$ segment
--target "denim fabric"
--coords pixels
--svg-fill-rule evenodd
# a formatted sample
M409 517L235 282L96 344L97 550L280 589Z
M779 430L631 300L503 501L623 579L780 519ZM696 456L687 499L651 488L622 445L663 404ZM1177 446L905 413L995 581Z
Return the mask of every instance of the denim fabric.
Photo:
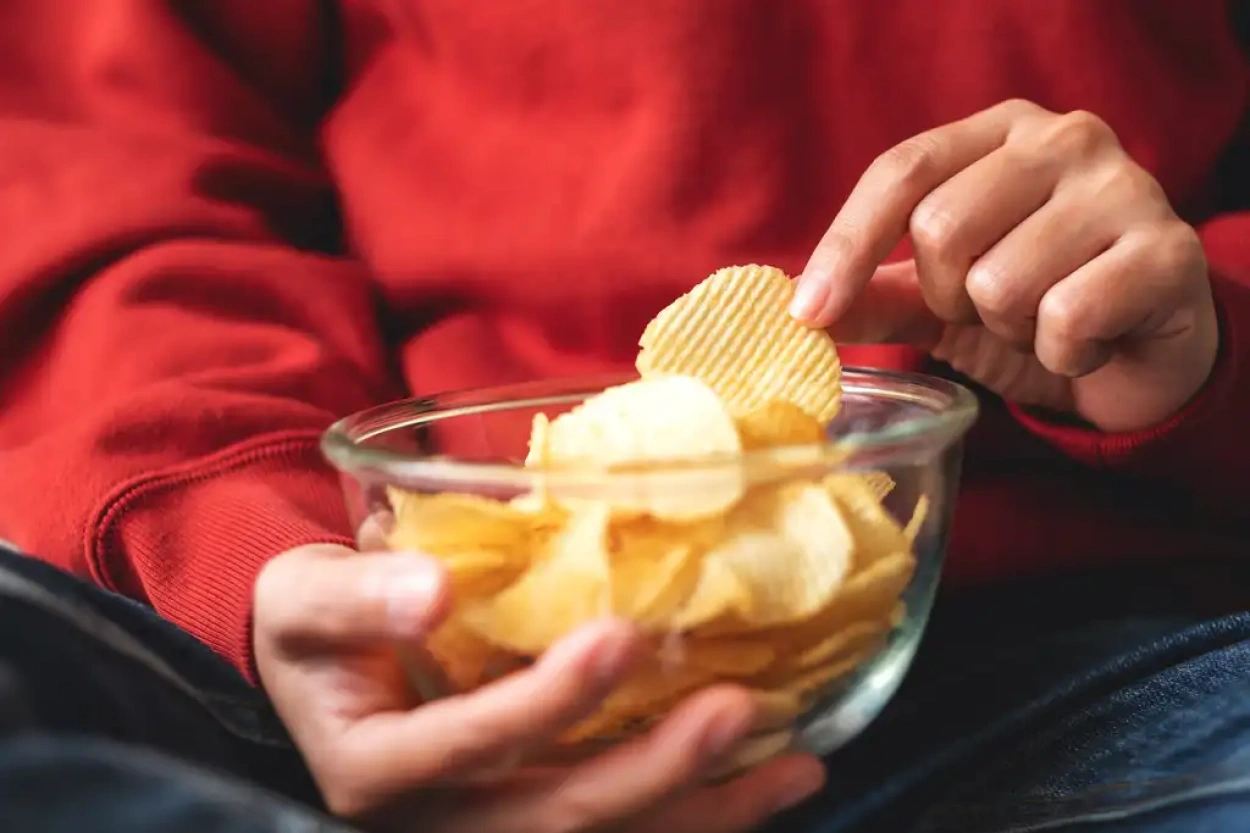
M1040 582L940 598L932 627L905 687L879 721L830 761L830 785L823 795L770 825L771 830L807 833L1024 833L1029 830L1080 833L1250 833L1250 614L1200 617L1176 603L1168 583L1136 575ZM207 648L139 606L0 548L0 830L162 833L205 831L345 831L321 814L310 777L263 696Z

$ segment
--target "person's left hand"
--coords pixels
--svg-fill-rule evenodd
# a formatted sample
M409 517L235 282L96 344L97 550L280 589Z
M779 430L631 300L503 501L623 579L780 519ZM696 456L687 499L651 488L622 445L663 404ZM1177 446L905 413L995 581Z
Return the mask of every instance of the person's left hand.
M885 152L864 174L815 251L799 281L791 313L804 322L830 328L836 339L854 343L912 343L1011 401L1074 414L1105 432L1138 430L1166 421L1200 390L1212 371L1218 348L1218 325L1202 246L1194 230L1177 217L1159 183L1129 157L1107 124L1087 112L1055 114L1028 102L1010 100L968 118L919 135ZM915 260L881 266L899 241L910 232Z

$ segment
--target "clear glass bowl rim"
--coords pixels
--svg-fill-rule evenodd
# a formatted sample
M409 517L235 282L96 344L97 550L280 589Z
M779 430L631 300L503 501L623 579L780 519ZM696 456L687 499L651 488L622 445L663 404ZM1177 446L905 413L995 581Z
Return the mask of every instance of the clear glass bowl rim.
M383 433L452 418L573 402L604 388L639 378L634 372L571 377L488 387L470 388L399 400L360 411L336 421L322 434L321 451L338 470L358 477L368 472L383 479L408 479L522 490L531 488L539 476L549 488L561 480L584 481L586 477L611 478L617 471L533 468L517 463L458 460L368 447L362 444ZM917 404L927 412L877 430L844 434L829 443L752 451L726 458L695 458L647 468L646 474L705 472L728 466L805 467L824 460L852 463L870 456L874 465L888 465L891 459L912 456L918 452L939 453L960 439L975 421L979 410L976 396L964 386L943 378L924 374L844 366L842 373L843 392Z

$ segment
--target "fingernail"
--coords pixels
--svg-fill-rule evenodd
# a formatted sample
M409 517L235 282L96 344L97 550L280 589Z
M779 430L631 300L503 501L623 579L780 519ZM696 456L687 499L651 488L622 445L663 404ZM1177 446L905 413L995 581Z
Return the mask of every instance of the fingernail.
M816 768L805 769L794 779L781 788L775 802L775 811L779 812L793 807L803 802L811 797L822 788L824 781L823 771Z
M739 711L723 714L716 718L704 736L703 751L707 759L721 758L730 752L750 729L754 716L750 711L744 712Z
M438 602L441 589L441 577L438 570L421 558L408 556L402 564L389 565L375 571L367 578L368 592L381 598L385 605L387 626L396 636L406 636L421 632L429 620Z
M789 312L792 317L803 322L812 322L817 318L823 309L828 293L828 280L825 275L809 271L800 277L789 307Z

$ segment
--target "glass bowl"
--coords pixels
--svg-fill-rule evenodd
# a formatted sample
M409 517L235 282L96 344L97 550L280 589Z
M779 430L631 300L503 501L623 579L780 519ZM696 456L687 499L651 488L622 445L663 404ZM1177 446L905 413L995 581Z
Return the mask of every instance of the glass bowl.
M451 493L517 504L538 493L588 501L611 500L614 493L667 493L716 488L728 477L743 478L748 488L852 472L885 472L895 484L880 504L900 528L908 524L919 504L927 504L922 520L909 529L914 557L896 588L892 614L869 643L861 639L840 670L803 696L802 710L764 727L742 748L737 765L744 766L791 748L827 755L863 731L893 696L912 661L927 620L938 581L959 482L963 439L977 416L976 399L968 390L950 381L922 375L849 368L843 370L843 406L828 430L828 444L748 451L732 459L690 461L626 472L598 470L545 470L524 465L532 422L539 411L553 418L607 387L634 380L636 376L567 379L448 393L375 407L339 421L324 434L323 452L341 473L349 514L362 547L384 547L396 524L392 500L397 490L420 495ZM471 681L448 668L450 654L400 646L413 685L426 700L451 695L522 666L534 658L514 652L491 668L477 665ZM601 735L576 737L552 756L573 759L639 732L669 707L671 702ZM665 673L681 673L684 640L698 635L672 630L654 635L655 658Z

